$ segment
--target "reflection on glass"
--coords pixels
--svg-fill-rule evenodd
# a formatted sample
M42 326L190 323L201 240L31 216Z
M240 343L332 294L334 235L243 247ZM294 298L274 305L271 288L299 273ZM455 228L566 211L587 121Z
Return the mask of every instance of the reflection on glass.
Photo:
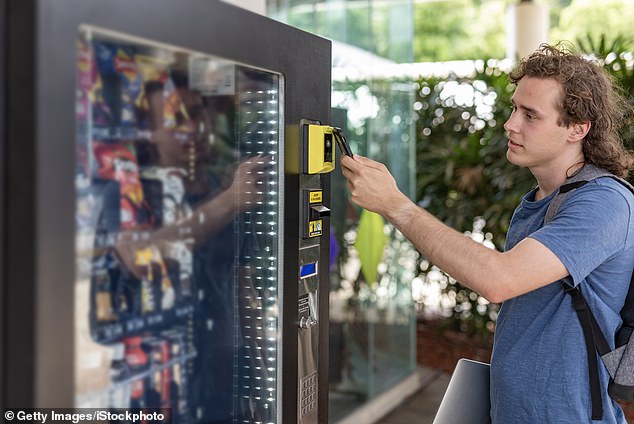
M411 282L417 271L415 249L389 224L382 228L389 237L379 264L375 266L376 276L369 276L364 273L358 243L362 239L364 228L360 224L361 211L350 205L345 186L345 180L336 169L331 184L333 202L331 222L334 235L330 251L338 253L330 274L330 341L329 420L335 422L374 400L380 394L385 393L411 375L416 366L415 314L411 291ZM405 193L414 194L415 125L411 116L412 90L405 84L364 79L353 81L334 81L333 103L339 107L332 112L334 125L343 127L354 152L369 156L386 164ZM382 105L374 110L368 110L367 105ZM350 213L351 209L359 214Z
M172 422L265 423L276 422L277 386L278 279L279 187L279 142L281 123L281 76L209 56L156 44L88 27L81 29L77 42L76 135L76 242L77 260L75 308L76 406L106 408L168 408Z

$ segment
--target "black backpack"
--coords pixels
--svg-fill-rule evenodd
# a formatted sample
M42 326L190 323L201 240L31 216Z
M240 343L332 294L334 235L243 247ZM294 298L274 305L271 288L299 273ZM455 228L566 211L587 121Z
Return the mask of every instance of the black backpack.
M607 341L583 296L579 284L576 288L564 282L563 290L572 297L572 302L583 330L588 358L590 387L592 403L592 420L602 420L603 413L597 356L594 351L598 352L611 377L608 388L609 395L615 400L634 401L634 335L634 278L633 274L625 303L620 313L623 323L615 336L615 349L611 350ZM608 176L616 180L626 187L634 194L634 188L629 182L591 164L586 164L579 172L570 178L559 188L559 192L552 199L545 215L544 224L550 222L555 216L564 200L576 189L596 178Z

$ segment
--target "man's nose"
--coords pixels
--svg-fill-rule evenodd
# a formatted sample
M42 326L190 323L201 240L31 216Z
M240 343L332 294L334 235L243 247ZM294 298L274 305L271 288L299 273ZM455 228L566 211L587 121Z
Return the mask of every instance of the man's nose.
M504 124L503 127L504 128L506 132L514 132L516 129L515 121L514 116L515 118L515 113L513 112Z

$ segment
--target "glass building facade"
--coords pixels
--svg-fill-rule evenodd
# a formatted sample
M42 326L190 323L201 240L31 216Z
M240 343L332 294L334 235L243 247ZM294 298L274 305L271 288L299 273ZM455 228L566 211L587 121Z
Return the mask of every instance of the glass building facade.
M411 376L416 369L415 314L410 284L416 273L417 252L403 236L379 216L362 210L352 203L340 170L336 168L332 182L332 221L330 311L330 353L329 422L338 422ZM270 17L330 39L333 43L332 125L342 127L354 152L385 163L394 175L400 188L412 198L415 192L415 126L413 109L414 91L410 82L385 77L387 69L397 64L412 62L413 42L413 0L267 0L267 13Z

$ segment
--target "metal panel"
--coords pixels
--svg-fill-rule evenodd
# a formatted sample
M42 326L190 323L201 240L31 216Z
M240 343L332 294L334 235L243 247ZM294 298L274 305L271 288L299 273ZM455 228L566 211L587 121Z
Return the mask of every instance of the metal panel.
M34 34L32 30L33 2L7 3L6 62L6 139L5 162L6 166L4 186L6 201L3 210L6 253L3 274L5 303L4 362L5 406L29 403L25 399L32 399L33 395L35 330L34 326L35 314L34 302L35 272L33 263L35 247L34 243L35 181L34 141L36 136L32 119L35 102L35 73Z
M6 53L6 4L1 2L0 7L0 175L4 182L5 168L5 153L6 145L5 118L6 82L5 75ZM6 310L4 291L6 287L5 271L4 267L5 251L5 229L3 224L0 224L0 306L0 339L0 375L5 375L4 366L4 349L7 343L3 343L5 332L5 318L4 314ZM0 223L4 223L4 209L5 205L4 194L4 185L0 183ZM4 408L4 381L0 381L0 409Z

